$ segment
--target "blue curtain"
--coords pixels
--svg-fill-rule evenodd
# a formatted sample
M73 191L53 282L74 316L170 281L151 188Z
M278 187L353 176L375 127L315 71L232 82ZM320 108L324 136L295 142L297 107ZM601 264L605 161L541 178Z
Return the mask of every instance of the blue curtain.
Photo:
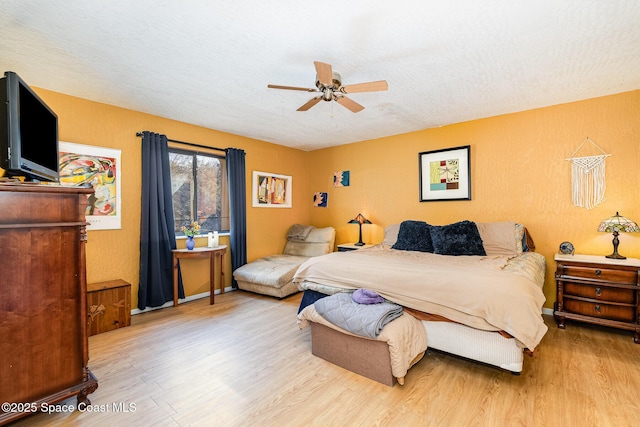
M230 214L230 243L232 271L247 263L246 228L246 185L245 162L245 152L239 149L229 148L226 151L227 179L229 184ZM232 278L232 288L238 288L236 280Z
M175 235L167 136L145 131L142 138L142 187L140 263L140 279L138 295L138 309L143 310L147 307L158 307L169 301L173 301L173 284L172 249L176 249L176 242ZM179 284L179 298L184 298L184 290L180 279Z

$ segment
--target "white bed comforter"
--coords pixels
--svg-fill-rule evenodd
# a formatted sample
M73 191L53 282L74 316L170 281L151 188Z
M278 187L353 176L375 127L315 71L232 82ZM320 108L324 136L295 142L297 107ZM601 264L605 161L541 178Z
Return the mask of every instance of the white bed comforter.
M532 275L515 272L508 268L509 257L447 256L419 252L394 250L381 246L349 252L336 252L310 259L301 265L293 279L300 289L313 288L313 284L347 290L362 288L373 290L392 302L428 313L437 314L459 323L482 330L507 332L526 348L535 349L547 330L541 315L541 311L545 298L540 285Z

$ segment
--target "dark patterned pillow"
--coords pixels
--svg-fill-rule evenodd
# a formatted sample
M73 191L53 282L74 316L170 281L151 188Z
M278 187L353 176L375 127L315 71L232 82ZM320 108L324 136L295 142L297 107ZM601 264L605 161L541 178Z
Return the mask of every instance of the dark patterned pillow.
M442 255L486 255L482 240L477 227L475 223L470 221L463 221L443 226L432 226L430 231L434 253Z
M406 220L400 224L397 240L391 249L411 251L434 252L430 231L431 227L430 225L423 221Z

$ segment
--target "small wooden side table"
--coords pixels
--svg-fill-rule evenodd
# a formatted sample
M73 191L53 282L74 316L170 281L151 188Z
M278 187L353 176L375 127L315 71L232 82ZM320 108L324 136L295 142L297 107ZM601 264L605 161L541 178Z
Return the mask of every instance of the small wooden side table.
M91 336L123 327L131 326L131 285L122 279L114 280L96 283L88 284L87 289L88 325L88 335Z
M367 248L374 246L373 244L365 244L361 246L358 246L354 243L344 243L346 244L341 244L337 245L338 252L344 252L362 249Z
M215 282L215 260L219 255L220 260L221 293L224 293L225 283L224 269L225 265L225 257L227 249L227 245L220 245L216 247L197 247L192 250L184 249L178 249L172 250L173 254L173 289L174 293L173 297L174 307L178 305L178 267L179 259L190 258L210 258L210 305L214 304Z

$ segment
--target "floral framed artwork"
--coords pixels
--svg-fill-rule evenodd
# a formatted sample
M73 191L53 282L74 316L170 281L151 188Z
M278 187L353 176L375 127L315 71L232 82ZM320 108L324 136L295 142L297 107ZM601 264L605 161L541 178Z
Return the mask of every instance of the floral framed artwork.
M92 186L95 192L88 197L88 206L85 214L88 223L87 230L121 229L121 206L122 202L121 183L121 150L59 141L59 164L60 184L68 186Z
M420 202L433 201L464 200L471 200L470 145L452 148L429 151L419 153Z
M252 207L283 208L292 208L292 176L257 171L253 171L252 186Z

